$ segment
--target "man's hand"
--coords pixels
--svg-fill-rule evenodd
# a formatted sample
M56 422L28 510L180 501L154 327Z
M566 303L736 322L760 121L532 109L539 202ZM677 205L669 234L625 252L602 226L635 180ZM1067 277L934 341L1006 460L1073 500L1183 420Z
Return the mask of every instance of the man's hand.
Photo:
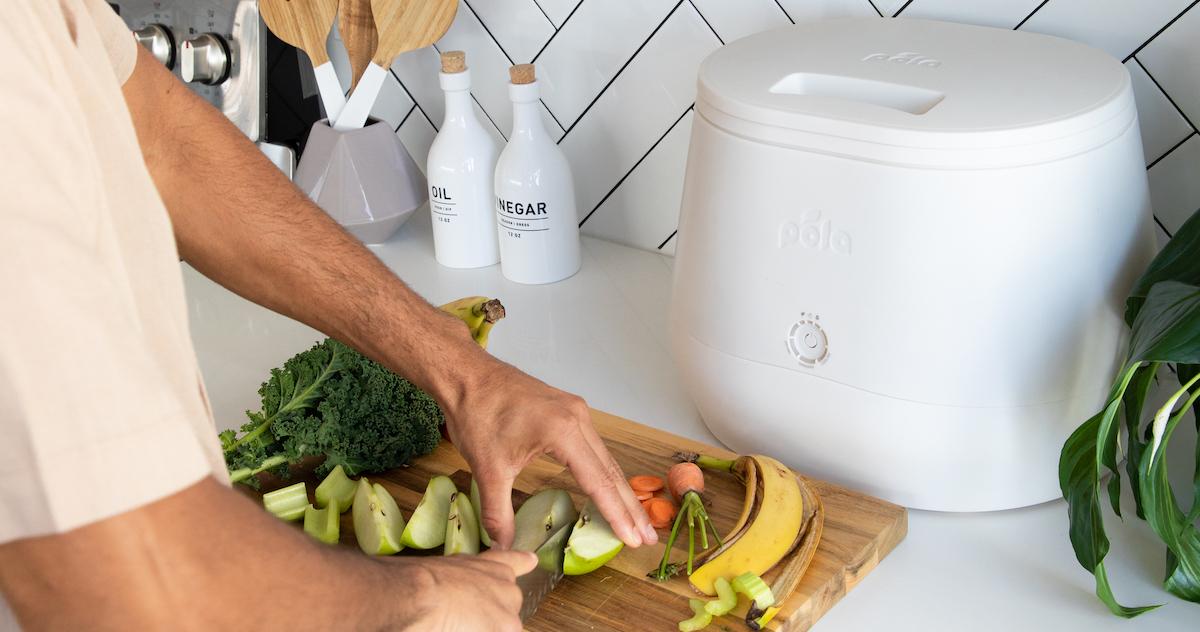
M584 491L593 499L620 539L630 546L656 543L657 535L646 514L627 483L624 474L603 443L592 424L587 406L581 398L553 388L495 359L483 357L454 365L475 367L473 375L465 376L466 385L454 396L445 397L443 403L450 435L455 446L469 462L480 489L484 528L500 548L507 548L515 537L511 499L513 481L522 468L541 455L547 454L568 467Z
M490 550L476 556L458 555L447 557L383 558L404 565L412 565L416 571L415 602L422 605L417 617L407 620L405 629L451 632L475 632L481 630L493 630L497 632L519 632L523 628L518 616L523 597L515 582L515 577L529 572L536 566L537 558L530 553Z

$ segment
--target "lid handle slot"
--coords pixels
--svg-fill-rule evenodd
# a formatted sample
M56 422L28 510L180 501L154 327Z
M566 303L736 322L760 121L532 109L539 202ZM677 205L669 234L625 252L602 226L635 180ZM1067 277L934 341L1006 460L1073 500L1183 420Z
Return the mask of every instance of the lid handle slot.
M916 115L923 115L943 100L946 95L933 90L863 78L811 73L792 73L777 81L770 89L770 93L788 95L825 97L871 104Z

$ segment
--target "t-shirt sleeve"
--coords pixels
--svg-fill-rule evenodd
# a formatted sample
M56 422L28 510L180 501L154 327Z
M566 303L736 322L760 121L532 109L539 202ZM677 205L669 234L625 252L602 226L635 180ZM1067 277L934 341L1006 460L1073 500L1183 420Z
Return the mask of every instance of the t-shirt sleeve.
M112 229L99 209L99 169L86 158L86 146L74 129L77 114L62 103L31 57L16 52L0 59L0 80L15 98L0 99L0 117L22 124L0 126L0 155L12 157L0 171L0 361L0 542L68 530L122 513L177 492L209 475L212 469L179 399L167 384L166 369L145 340L131 291L105 237Z
M127 26L108 3L103 0L84 0L86 6L93 19L96 29L107 52L119 83L124 84L131 75L136 64L137 52L137 44Z

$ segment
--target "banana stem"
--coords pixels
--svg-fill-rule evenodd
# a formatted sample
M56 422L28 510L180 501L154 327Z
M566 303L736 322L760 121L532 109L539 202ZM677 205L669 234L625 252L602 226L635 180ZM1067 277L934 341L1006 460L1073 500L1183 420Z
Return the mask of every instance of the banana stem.
M680 462L692 462L703 469L726 472L733 472L736 463L736 459L722 459L693 452L678 452L673 455L674 459Z

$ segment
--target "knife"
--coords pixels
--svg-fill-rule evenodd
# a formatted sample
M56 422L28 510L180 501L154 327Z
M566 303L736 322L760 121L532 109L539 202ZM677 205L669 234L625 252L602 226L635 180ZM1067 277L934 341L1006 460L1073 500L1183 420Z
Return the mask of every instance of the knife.
M520 614L521 622L527 622L534 614L542 601L563 578L564 548L575 523L571 522L563 526L548 539L535 553L538 559L538 564L532 571L517 578L518 587L522 590L523 598Z

